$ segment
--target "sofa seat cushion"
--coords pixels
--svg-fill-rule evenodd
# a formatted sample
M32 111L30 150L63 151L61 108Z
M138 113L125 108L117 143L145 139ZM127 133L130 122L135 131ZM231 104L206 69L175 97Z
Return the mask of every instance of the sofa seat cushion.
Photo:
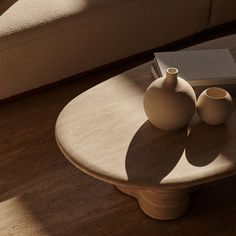
M0 5L1 18L0 23L0 38L7 37L7 40L0 40L0 49L13 46L57 33L67 30L71 30L75 27L82 27L88 25L88 27L95 22L111 18L111 19L130 11L139 11L144 7L148 7L151 1L139 0L124 1L116 0L42 0L1 0ZM6 4L6 2L11 2L11 4Z
M0 100L62 79L112 62L168 43L194 34L206 28L208 20L210 1L181 0L177 1L166 0L54 0L0 0Z

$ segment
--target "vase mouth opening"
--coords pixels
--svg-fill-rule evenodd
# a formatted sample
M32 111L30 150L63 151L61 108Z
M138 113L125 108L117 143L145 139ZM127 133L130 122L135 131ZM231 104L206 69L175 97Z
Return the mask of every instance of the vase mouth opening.
M171 67L167 68L167 73L173 75L174 75L178 73L178 69L174 67Z
M211 87L213 88L208 88L206 91L206 95L211 98L216 99L221 99L226 97L227 93L227 91L221 88L215 87Z

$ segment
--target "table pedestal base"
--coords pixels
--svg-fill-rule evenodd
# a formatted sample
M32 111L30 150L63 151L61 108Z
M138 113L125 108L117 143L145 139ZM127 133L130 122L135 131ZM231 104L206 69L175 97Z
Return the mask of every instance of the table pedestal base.
M144 213L153 218L163 220L169 220L174 219L179 217L185 213L188 207L189 201L189 197L190 193L197 189L196 188L174 189L175 190L166 189L162 189L158 188L154 190L146 190L123 186L119 185L115 187L122 192L136 198L138 200L140 207Z

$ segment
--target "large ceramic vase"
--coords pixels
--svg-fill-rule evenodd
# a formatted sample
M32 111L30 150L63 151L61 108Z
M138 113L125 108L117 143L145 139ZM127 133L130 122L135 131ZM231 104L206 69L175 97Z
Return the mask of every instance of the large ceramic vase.
M232 98L229 93L225 90L221 88L215 87L211 87L213 88L209 88L202 92L198 99L197 104L197 109L199 116L201 120L208 124L213 125L219 125L225 122L230 116L233 110L233 103Z
M177 76L178 70L172 67L167 69L166 76L158 79L151 83L147 89L144 98L144 109L149 120L155 127L165 130L170 131L176 130L181 128L185 126L189 121L192 117L195 112L196 106L196 96L194 91L190 84L183 79Z

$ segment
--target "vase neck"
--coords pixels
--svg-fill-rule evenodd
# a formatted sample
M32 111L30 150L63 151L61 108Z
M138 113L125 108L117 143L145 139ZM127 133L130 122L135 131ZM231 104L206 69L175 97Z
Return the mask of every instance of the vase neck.
M174 68L175 67L171 67L167 69L166 73L166 77L164 81L163 87L164 89L172 91L175 90L175 89L177 85L177 79L178 69Z

